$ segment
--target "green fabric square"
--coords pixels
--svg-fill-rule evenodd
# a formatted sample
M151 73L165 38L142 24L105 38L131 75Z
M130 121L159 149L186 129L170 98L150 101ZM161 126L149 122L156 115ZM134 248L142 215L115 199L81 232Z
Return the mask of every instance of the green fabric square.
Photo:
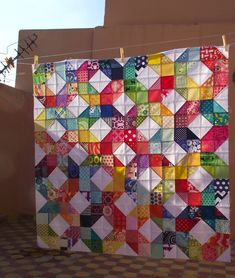
M202 192L202 205L209 206L214 206L215 204L215 194L213 193L206 193Z
M136 103L139 104L144 104L148 103L148 92L146 91L140 91L136 93Z
M175 191L175 180L164 180L163 191L167 193L174 193Z
M186 75L187 73L187 63L183 62L176 62L175 65L175 75Z
M124 80L124 92L127 93L132 92L136 92L136 80Z
M103 248L102 244L102 240L92 240L91 243L91 251L97 253L102 253Z
M138 105L137 108L137 115L140 116L148 116L149 114L149 108L148 104L140 104L142 105Z
M174 129L168 128L170 129L164 128L162 130L162 141L174 141Z
M180 76L175 76L175 88L183 88L187 87L187 76L179 75Z
M89 128L89 118L78 118L78 130L88 130Z
M79 83L78 84L78 93L81 94L88 94L88 83L86 82L82 82L84 83L81 82Z
M228 113L215 113L214 116L214 125L217 126L224 126L228 125Z
M163 253L164 255L163 250L163 245L152 243L151 246L151 256L157 258L163 258Z
M135 67L134 65L132 66L125 66L123 69L123 75L125 80L130 80L135 79Z

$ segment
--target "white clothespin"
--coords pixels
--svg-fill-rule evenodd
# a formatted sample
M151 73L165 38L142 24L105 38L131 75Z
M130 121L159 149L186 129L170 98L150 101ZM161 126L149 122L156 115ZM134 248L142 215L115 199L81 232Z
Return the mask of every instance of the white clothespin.
M228 47L226 35L224 33L222 36L223 45L226 51L228 51Z

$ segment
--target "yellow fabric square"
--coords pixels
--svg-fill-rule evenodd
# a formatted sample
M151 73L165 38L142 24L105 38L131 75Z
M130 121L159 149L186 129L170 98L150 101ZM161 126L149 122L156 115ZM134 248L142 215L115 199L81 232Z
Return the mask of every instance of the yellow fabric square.
M150 116L159 116L161 111L160 107L160 103L149 103L149 110Z
M139 205L137 209L138 209L138 218L149 218L150 216L150 209L149 205Z
M34 124L34 130L37 131L44 131L46 127L46 121L40 120L42 121L35 121Z
M92 133L88 131L86 132L89 132L89 142L94 143L95 142L99 142L99 141Z
M161 65L160 64L157 64L153 65L149 65L151 68L152 69L160 76L161 74Z
M189 153L188 156L188 160L187 162L188 166L200 166L200 153Z
M161 58L163 54L161 53L156 53L158 54L149 55L148 58L148 63L149 65L160 64L161 62Z
M124 186L125 184L125 167L114 167L113 180L113 191L116 192L124 192L125 188Z
M164 76L169 76L174 75L174 63L171 63L167 64L162 64L161 69L161 75Z
M189 88L188 91L188 96L187 98L189 101L194 100L200 100L200 89L198 88Z
M152 192L161 193L163 192L163 185L161 181L157 186L153 188Z
M90 100L90 95L86 94L80 94L80 98L81 96L87 103L88 105Z
M90 97L90 105L95 106L96 105L100 105L100 95L98 94L91 94Z
M40 121L41 120L45 120L46 118L46 114L44 108L40 113L35 119L35 120ZM35 111L37 111L36 108Z
M163 167L163 175L164 179L175 179L175 167L171 167L171 166L169 167Z
M78 130L79 137L79 141L82 142L90 142L90 135L89 137L90 132L85 130L80 130L79 132Z
M178 179L187 179L187 167L183 166L176 166L175 169L175 178Z
M51 127L54 123L55 120L46 120L45 123L45 127L47 128Z
M117 247L121 247L122 243L118 242L120 244L115 243L117 244L114 244L114 241L108 240L103 240L102 243L103 249L103 253L110 254L114 254L117 249L118 249ZM116 249L115 247L116 246Z
M187 77L187 87L190 88L197 88L200 86L195 82L194 81L194 80L189 77Z
M200 88L200 99L203 100L213 99L213 87L204 87Z

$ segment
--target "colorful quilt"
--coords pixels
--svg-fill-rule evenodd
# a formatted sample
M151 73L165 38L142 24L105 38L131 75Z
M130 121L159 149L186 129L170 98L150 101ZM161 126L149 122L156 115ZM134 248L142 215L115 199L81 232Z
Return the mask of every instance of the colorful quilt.
M159 258L177 258L210 261L230 261L230 247L228 153L228 63L226 51L221 47L202 47L198 48L176 49L153 55L125 58L123 64L120 59L98 60L69 60L60 62L41 64L33 71L34 95L36 198L37 220L37 243L42 248L60 248L73 251L95 252L136 256L149 256Z

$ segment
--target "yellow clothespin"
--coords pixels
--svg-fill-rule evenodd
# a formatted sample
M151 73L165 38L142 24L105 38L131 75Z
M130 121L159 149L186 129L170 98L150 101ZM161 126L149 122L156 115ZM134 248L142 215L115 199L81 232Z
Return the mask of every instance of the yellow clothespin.
M8 57L10 58L6 57L5 60L5 61L7 65L8 70L9 69L14 68L14 61L12 57Z
M223 45L226 51L228 51L228 46L226 36L224 33L222 36Z
M120 54L121 62L124 63L124 49L122 48L120 48Z
M36 55L34 55L34 70L36 70L38 65L38 58L40 58Z

